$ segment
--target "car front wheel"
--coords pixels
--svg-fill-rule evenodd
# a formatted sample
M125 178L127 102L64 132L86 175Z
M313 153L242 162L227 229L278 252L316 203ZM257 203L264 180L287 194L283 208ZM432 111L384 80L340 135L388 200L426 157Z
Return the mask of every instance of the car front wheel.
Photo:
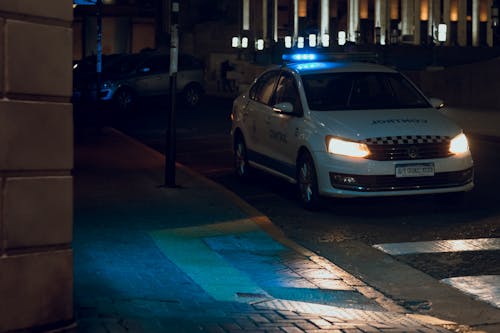
M130 112L134 109L135 105L135 95L131 89L128 89L125 88L118 90L115 95L114 98L115 105L117 110L121 112Z
M240 178L245 179L249 177L249 167L248 162L247 151L246 146L244 140L241 135L238 135L235 140L234 147L234 164L236 175Z
M184 105L188 107L189 108L196 108L200 103L202 96L202 89L198 86L195 84L190 84L184 89L183 94L183 99Z
M314 162L311 156L308 152L303 152L300 156L298 160L297 167L297 181L300 198L302 203L305 208L311 210L316 209L319 203L319 197L317 179Z

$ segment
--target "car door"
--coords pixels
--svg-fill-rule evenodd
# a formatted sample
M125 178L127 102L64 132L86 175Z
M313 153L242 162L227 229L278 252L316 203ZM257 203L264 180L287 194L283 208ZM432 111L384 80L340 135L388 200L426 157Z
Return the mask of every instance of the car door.
M168 55L154 55L149 58L139 66L135 83L136 92L142 96L161 95L169 93L169 60Z
M243 106L242 115L243 115L244 127L246 130L245 137L248 151L249 159L259 164L269 166L267 162L271 153L269 145L269 114L272 112L271 101L279 74L279 70L264 73L254 84L250 90L247 104Z
M279 172L292 178L295 178L295 165L299 141L300 132L303 125L303 110L296 81L292 73L287 71L282 71L277 83L274 95L272 99L272 103L277 106L282 103L290 103L293 107L293 113L286 113L281 111L277 108L271 108L270 113L268 116L269 122L269 144L274 156L276 160L275 165Z

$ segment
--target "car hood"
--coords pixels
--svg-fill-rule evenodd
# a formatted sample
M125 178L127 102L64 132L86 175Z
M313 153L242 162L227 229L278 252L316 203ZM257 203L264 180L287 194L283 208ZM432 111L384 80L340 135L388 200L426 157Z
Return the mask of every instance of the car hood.
M433 108L421 108L417 109L401 109L367 110L329 111L311 111L311 117L314 118L316 123L323 127L328 134L352 140L361 140L369 138L396 136L425 135L436 135L453 137L462 131L459 126Z

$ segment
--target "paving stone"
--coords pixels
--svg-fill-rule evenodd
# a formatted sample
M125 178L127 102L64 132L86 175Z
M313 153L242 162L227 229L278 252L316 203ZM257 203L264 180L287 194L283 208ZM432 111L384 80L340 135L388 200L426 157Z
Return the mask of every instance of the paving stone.
M315 325L320 328L328 328L332 326L333 325L329 322L321 318L313 318L308 320L313 323Z
M287 333L304 333L304 331L297 327L284 327L281 329Z

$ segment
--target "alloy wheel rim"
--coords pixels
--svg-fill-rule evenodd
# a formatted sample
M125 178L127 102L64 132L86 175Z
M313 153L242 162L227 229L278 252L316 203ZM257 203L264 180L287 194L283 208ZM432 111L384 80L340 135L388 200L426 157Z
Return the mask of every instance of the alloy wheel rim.
M312 190L312 183L309 163L305 162L303 162L300 169L300 180L299 178L300 183L301 195L303 199L307 202L311 201L313 191Z
M128 109L131 103L131 97L128 93L124 92L121 92L118 99L119 101L120 108L124 110Z
M199 97L198 99L198 95L194 89L189 89L187 93L187 101L190 106L194 106L198 103Z
M239 175L244 175L245 173L245 169L246 165L244 149L243 145L240 141L237 145L236 152L236 165L237 171Z

